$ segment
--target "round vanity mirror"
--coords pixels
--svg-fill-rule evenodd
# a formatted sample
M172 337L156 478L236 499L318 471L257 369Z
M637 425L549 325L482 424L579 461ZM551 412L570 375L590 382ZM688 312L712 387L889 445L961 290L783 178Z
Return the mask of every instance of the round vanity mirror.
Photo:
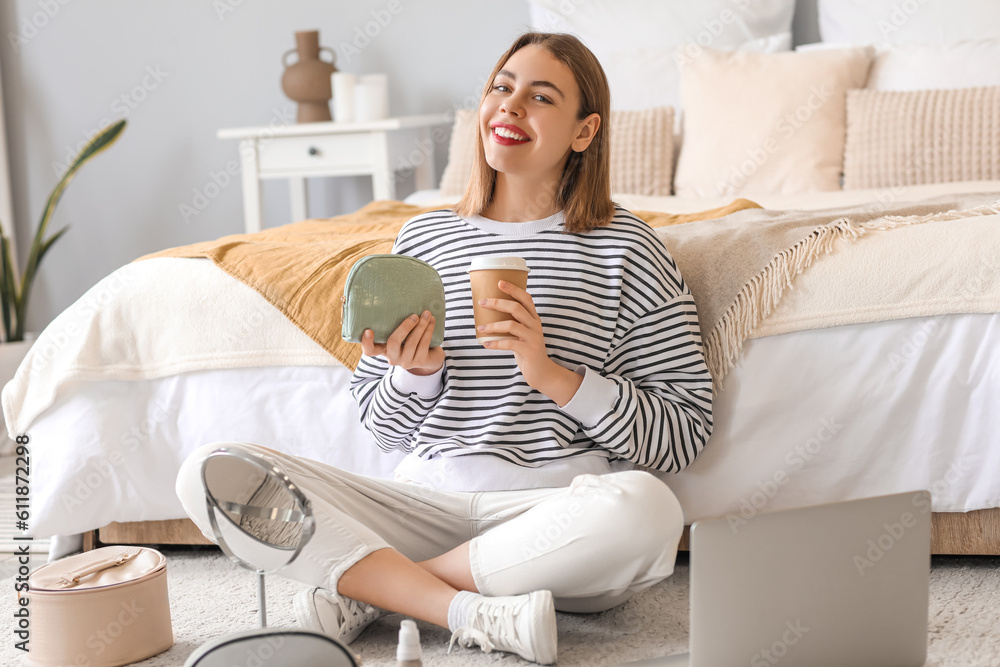
M271 465L264 459L234 448L220 448L204 460L202 467L202 477L210 522L221 548L233 560L242 566L260 572L272 572L294 560L312 535L315 525L308 499L281 470Z
M315 521L308 500L299 488L279 469L263 458L237 448L222 447L214 451L203 461L201 472L210 523L219 545L232 561L258 573L258 589L261 629L230 634L207 643L189 656L184 667L227 667L252 664L261 667L311 667L317 665L332 667L356 667L357 663L349 650L336 640L322 633L294 628L266 628L266 607L264 575L292 562L313 535Z

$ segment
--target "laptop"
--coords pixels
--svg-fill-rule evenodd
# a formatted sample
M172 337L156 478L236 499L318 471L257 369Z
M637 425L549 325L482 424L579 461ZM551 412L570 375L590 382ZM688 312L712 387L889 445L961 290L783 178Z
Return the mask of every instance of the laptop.
M745 520L736 516L694 522L690 532L690 653L626 663L634 667L723 667L729 665L835 667L922 667L926 662L930 560L931 498L925 490L760 514Z

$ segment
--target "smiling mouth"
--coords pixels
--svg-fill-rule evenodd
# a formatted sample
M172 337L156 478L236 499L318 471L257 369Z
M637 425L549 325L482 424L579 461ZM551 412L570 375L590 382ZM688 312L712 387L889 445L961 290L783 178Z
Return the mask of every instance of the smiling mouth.
M522 143L529 141L529 138L526 136L506 128L497 126L492 128L492 132L496 138L497 137L511 141Z

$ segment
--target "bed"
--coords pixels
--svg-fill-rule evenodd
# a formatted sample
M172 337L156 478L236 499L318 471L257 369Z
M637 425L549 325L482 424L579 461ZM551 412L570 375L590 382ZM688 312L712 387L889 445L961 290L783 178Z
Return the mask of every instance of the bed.
M933 492L935 553L1000 554L1000 419L992 407L1000 404L1000 226L1000 81L993 81L1000 41L995 35L953 45L858 45L788 51L794 2L763 2L757 16L733 3L704 3L705 18L677 28L670 50L636 35L602 31L603 42L589 43L605 64L617 103L611 119L615 200L632 210L656 216L718 209L746 197L763 208L657 228L686 275L699 273L696 301L714 289L715 269L690 249L725 225L744 235L751 224L817 218L816 229L847 219L850 224L779 281L775 297L725 350L713 347L716 380L715 431L703 454L683 472L663 478L680 498L688 523L706 517L728 517L735 530L759 512L921 488ZM237 277L213 260L175 255L133 261L101 281L43 331L13 381L3 391L3 410L11 434L29 433L33 446L32 534L57 537L54 556L82 535L108 542L193 543L205 540L185 518L172 486L185 455L207 441L252 441L368 474L388 477L403 454L383 454L360 424L349 392L350 361L333 353L328 333L306 332L286 303L282 308L268 286ZM312 221L312 229L370 226L369 252L391 243L391 225L415 212L456 202L466 172L471 113L457 113L442 188L412 197L409 205L380 203L344 220ZM641 11L643 3L592 2L568 12L560 2L531 3L535 25L581 33L608 22L601 12ZM964 72L961 80L927 69L919 91L900 80L908 62L950 62ZM861 9L859 4L820 3L831 35ZM903 211L908 221L886 229L849 226ZM746 72L762 67L767 77L785 84L768 94ZM699 35L715 19L726 29L702 46ZM326 296L332 330L338 317L335 291ZM638 86L653 75L677 85ZM937 217L916 221L928 205Z

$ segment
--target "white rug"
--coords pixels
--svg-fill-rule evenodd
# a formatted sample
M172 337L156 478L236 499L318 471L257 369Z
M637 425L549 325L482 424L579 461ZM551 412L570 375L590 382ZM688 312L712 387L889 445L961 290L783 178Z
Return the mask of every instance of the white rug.
M559 665L606 665L684 651L688 640L688 565L683 555L674 576L613 610L595 615L559 614ZM180 666L199 645L224 634L254 628L257 624L256 575L233 564L213 548L167 548L161 549L168 557L168 579L175 645L166 652L137 664L147 667ZM1000 663L1000 558L974 557L935 557L932 568L928 667L994 667ZM447 655L448 631L419 622L425 666L528 664L514 655L458 648ZM371 626L351 647L365 665L394 666L400 615L390 615ZM269 626L296 625L290 600L302 585L271 575L267 581ZM0 665L28 664L23 653L15 649L9 629L0 648ZM0 617L11 620L14 606L13 581L7 577L2 584L7 594L0 594Z

